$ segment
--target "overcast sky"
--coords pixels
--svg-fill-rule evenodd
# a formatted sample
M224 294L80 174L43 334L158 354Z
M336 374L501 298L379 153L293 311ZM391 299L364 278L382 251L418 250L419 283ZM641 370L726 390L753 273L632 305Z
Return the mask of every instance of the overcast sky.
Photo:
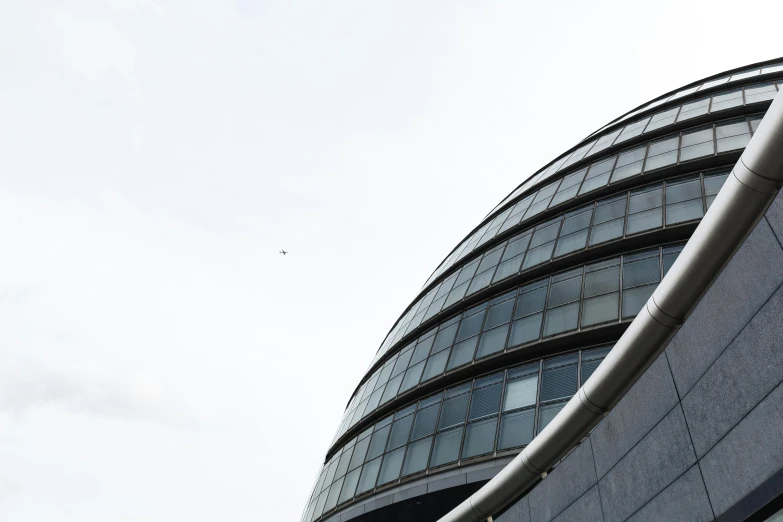
M0 520L19 522L226 522L297 520L350 395L390 327L443 257L519 182L607 121L664 92L722 70L782 55L778 2L613 2L375 1L33 0L4 3L0 10L0 460Z

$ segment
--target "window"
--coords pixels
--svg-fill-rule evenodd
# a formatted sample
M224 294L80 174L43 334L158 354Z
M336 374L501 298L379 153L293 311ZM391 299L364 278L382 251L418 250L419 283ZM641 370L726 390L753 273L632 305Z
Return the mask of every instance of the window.
M653 170L677 163L679 140L679 136L675 135L652 143L650 144L648 156L645 165L645 172Z
M730 108L743 105L743 96L742 89L736 89L736 90L713 96L712 100L711 111L713 113Z
M619 154L617 161L611 180L612 183L634 176L641 173L646 150L646 145Z
M541 189L540 189L526 213L523 219L524 220L528 219L544 211L548 206L560 183L560 179Z
M517 203L513 208L509 216L500 228L498 233L502 233L517 225L532 201L534 196L530 195Z
M662 189L660 184L646 187L632 191L630 195L626 231L628 235L656 228L660 228L662 224Z
M647 124L650 120L650 117L647 117L635 122L627 125L620 134L617 139L615 143L619 143L642 134L643 131Z
M499 411L502 388L503 374L500 373L475 381L468 417L468 423L465 436L464 446L462 450L462 458L468 458L492 452L494 448L497 423L497 416Z
M509 370L504 395L498 445L499 451L528 444L532 440L534 432L535 409L538 384L539 364L537 363Z
M744 148L750 140L750 130L746 120L744 119L733 120L716 125L716 132L717 152L720 153Z
M583 351L581 357L582 362L581 365L581 384L583 385L587 381L610 351L612 347L604 347L606 348L592 349L594 350Z
M593 155L611 146L623 129L619 128L614 131L609 133L602 136L596 141L595 145L589 152L587 156Z
M592 204L591 206L573 211L565 215L563 223L553 257L558 257L584 248L586 244L589 228L593 212Z
M553 207L561 203L574 198L577 194L580 185L585 176L587 170L586 168L565 176L557 192L554 196L551 201L550 207Z
M722 173L704 176L704 183L706 199L706 205L708 209L716 197L720 189L725 182L729 174L727 171L726 173Z
M547 261L551 258L555 240L558 234L562 218L558 217L556 219L540 225L536 229L535 233L533 234L529 249L525 258L522 268L523 270Z
M503 252L504 245L501 245L491 250L484 255L478 267L476 275L473 278L468 288L467 295L470 295L490 285L490 283Z
M662 263L663 267L663 275L665 276L678 257L680 253L683 249L683 245L679 245L677 246L663 247Z
M578 325L579 307L579 301L581 293L582 279L582 268L552 277L543 336L550 336L576 329Z
M595 245L623 236L623 228L626 211L627 198L626 194L621 196L599 201L596 206L592 229L590 236L590 246Z
M440 420L438 426L438 432L435 438L430 464L430 468L456 461L459 456L463 430L470 394L471 384L469 383L446 391Z
M584 290L584 303L582 313L582 327L594 325L617 320L619 312L619 298L620 262L619 258L587 266L586 270Z
M692 177L682 180L666 183L666 224L669 225L699 219L703 216L704 211L703 208L701 184L699 177Z
M646 133L651 131L674 123L680 108L679 106L674 108L663 111L652 116L651 119L644 132Z
M483 329L476 358L480 358L501 351L505 348L507 338L515 300L516 292L511 292L492 300Z
M708 97L703 99L697 100L683 105L680 113L677 119L678 122L693 118L699 116L704 115L708 113L711 98Z
M623 319L633 317L638 314L657 286L660 279L660 263L657 249L655 250L632 255L623 256L623 282L622 315Z
M526 232L509 240L506 247L497 270L493 278L493 282L501 280L516 274L519 272L523 259L531 238L531 232Z
M761 121L763 117L763 115L754 115L749 118L749 122L751 127L752 132L754 133L756 132Z
M681 145L680 161L682 162L701 157L714 154L713 133L712 126L683 133Z
M773 100L777 93L777 89L774 83L768 83L770 84L758 85L745 88L745 101L749 106L749 104Z
M752 69L754 70L744 71L733 74L729 80L731 82L743 79L750 77L760 75L760 69Z
M579 191L580 195L607 185L612 170L616 160L616 156L611 158L592 164L587 173L584 181Z
M540 411L538 431L540 433L556 415L570 398L577 390L578 354L573 354L546 360L543 363L542 378L540 396Z
M527 285L521 289L515 309L511 335L509 346L515 346L539 339L544 307L548 288L548 279Z

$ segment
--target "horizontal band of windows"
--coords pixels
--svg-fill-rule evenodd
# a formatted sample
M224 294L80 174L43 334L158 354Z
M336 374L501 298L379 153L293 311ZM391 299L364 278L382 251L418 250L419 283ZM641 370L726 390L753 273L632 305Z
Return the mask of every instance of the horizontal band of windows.
M549 261L614 240L657 228L663 228L701 217L713 200L728 174L728 170L716 170L695 175L701 180L688 186L700 185L703 197L701 216L696 209L699 205L694 201L673 206L661 202L661 208L668 212L666 218L653 211L638 216L633 204L626 209L620 199L632 197L633 191L600 200L559 216L519 233L474 259L434 287L411 307L390 335L394 332L393 342L375 356L373 363L404 341L404 337L473 294L516 274L524 272ZM618 174L618 182L642 175L641 165L637 174L628 174L628 170L605 173L604 187L609 183L609 176ZM714 131L718 137L730 133L720 130L734 125L733 121L715 127ZM687 137L677 139L688 143ZM680 182L672 179L668 184ZM634 201L640 198L633 196Z
M646 156L646 150L641 150L652 143L648 143L618 153L608 158L602 158L598 161L575 172L568 174L535 192L529 194L512 207L506 209L473 233L452 252L428 279L424 286L425 288L468 254L490 240L493 232L497 234L515 225L520 224L551 208L597 188L597 182L588 182L592 177L604 174L607 168L611 171L613 167L620 170L611 182L621 179L623 172L634 170L637 155ZM499 206L513 200L547 178L533 178L520 187ZM769 102L778 91L773 83L772 89L762 101ZM763 114L751 115L751 126L755 129ZM741 91L739 105L727 106L720 110L725 110L744 105ZM687 121L698 116L693 111L689 111L690 117L680 121ZM655 169L654 163L644 167L647 171ZM584 178L586 186L577 186ZM638 135L642 134L645 129L641 127ZM724 143L722 153L729 144ZM673 118L677 119L679 115L675 113ZM510 224L514 217L517 221ZM584 175L589 168L589 175ZM656 129L663 127L659 124ZM712 114L721 112L716 110Z
M558 335L631 319L637 314L681 251L682 245L656 247L636 254L628 254L589 264L530 283L483 302L427 331L393 356L362 385L349 404L334 440L338 440L359 422L396 397L441 376L489 356ZM649 211L657 209L663 214L664 208L657 206L657 198L663 195L663 187L658 184L635 192L623 206L644 215L643 222L650 222ZM693 183L702 179L698 178L673 182L669 192L676 203L692 201Z
M369 494L379 487L389 485L436 468L525 446L549 423L581 385L589 378L611 349L611 344L600 347L542 359L510 368L461 383L400 408L367 428L335 452L320 472L303 520L311 522L350 503L352 499Z

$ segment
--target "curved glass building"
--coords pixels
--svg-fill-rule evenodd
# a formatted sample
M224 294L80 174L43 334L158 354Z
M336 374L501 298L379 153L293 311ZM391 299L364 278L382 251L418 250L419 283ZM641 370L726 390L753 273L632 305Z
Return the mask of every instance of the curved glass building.
M492 478L548 425L604 359L672 266L723 185L783 84L783 60L760 63L708 77L657 98L608 123L530 176L513 191L446 256L390 330L351 396L301 519L305 521L437 520Z

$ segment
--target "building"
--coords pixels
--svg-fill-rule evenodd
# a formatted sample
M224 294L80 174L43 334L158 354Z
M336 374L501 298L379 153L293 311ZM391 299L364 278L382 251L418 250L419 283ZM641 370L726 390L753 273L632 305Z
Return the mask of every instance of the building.
M783 506L783 252L783 199L772 199L781 183L761 176L748 181L734 168L783 84L783 58L717 74L661 96L608 123L531 176L498 205L442 262L392 328L353 393L301 520L306 521L434 521L450 512L449 520L547 521L552 520L765 520ZM725 183L727 187L668 279L661 283ZM602 406L594 383L614 383L624 373L630 376ZM783 153L783 136L765 123L753 144L777 140ZM736 183L764 197L742 206ZM648 343L649 361L627 350ZM683 292L687 277L699 281ZM649 317L665 332L657 334ZM708 246L722 250L711 257ZM730 210L741 218L725 219Z

